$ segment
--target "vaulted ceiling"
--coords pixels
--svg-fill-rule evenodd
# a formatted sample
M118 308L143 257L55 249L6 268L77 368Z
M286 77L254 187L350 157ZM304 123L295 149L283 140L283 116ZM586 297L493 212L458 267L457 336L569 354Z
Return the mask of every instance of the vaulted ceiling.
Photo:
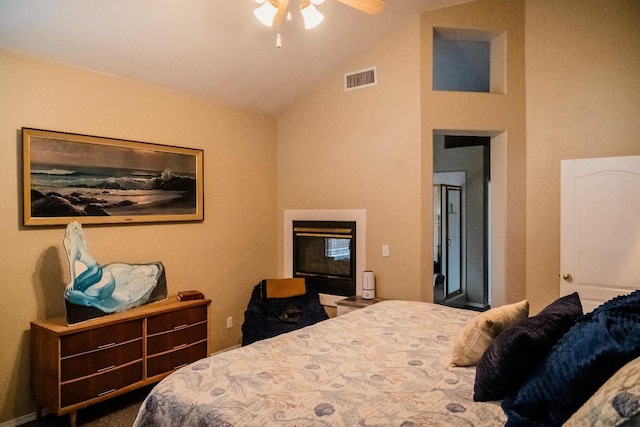
M296 0L290 1L289 7L294 19L281 25L282 48L275 48L276 29L265 27L256 20L252 12L258 5L252 0L0 0L0 47L27 54L200 96L237 107L275 114L292 104L299 96L326 76L389 34L409 17L422 11L465 2L470 0L386 0L386 7L378 15L368 15L334 0L327 0L317 8L326 17L319 26L311 30L304 29Z

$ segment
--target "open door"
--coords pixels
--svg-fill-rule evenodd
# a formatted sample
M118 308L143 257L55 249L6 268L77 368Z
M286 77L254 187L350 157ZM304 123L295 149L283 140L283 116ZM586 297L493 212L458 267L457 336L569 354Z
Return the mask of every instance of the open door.
M561 161L561 270L560 279L561 295L566 295L575 291L579 293L585 314L610 298L640 288L640 156L566 160Z
M445 269L445 298L455 295L461 292L462 288L462 261L463 257L462 246L462 212L461 187L453 186L445 186L445 197L446 205L442 208L446 209L446 251L446 256L443 265Z
M460 294L462 290L463 266L464 255L463 248L463 224L462 219L463 215L462 190L461 186L445 184L436 184L434 188L434 247L435 263L438 267L437 273L441 273L444 283L443 294L439 297L445 299Z

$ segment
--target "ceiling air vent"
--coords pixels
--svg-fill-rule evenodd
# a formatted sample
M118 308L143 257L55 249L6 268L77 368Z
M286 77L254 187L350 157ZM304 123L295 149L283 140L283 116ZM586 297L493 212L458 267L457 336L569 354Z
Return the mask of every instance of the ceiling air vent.
M377 85L377 67L373 67L365 69L359 70L354 72L345 74L345 91L348 91Z

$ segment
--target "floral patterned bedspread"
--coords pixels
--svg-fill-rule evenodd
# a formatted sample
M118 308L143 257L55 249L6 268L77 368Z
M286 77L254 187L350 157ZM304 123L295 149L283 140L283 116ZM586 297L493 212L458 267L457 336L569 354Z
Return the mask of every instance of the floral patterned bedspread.
M455 337L476 312L420 302L398 301L384 301L365 308L295 331L203 359L180 369L156 385L142 405L134 425L139 426L478 426L503 426L507 418L498 402L473 402L474 368L449 367Z

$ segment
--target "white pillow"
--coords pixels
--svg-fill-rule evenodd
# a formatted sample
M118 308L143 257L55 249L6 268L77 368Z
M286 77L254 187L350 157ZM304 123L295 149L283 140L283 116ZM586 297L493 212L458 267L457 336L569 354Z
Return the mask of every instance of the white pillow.
M506 305L491 309L478 315L469 321L461 334L457 338L452 357L451 364L455 366L472 366L476 365L478 361L493 339L501 332L513 323L520 320L527 318L529 313L529 303L526 299L517 303Z

